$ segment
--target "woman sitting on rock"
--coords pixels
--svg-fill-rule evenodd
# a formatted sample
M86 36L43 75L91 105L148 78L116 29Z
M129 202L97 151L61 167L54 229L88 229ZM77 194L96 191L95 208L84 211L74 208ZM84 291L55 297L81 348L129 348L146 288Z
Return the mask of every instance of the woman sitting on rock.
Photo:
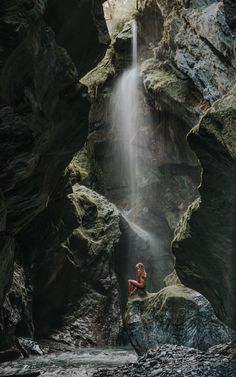
M137 263L135 267L136 271L136 280L128 280L128 296L130 296L135 292L137 288L142 289L144 289L146 285L146 282L147 274L143 263Z

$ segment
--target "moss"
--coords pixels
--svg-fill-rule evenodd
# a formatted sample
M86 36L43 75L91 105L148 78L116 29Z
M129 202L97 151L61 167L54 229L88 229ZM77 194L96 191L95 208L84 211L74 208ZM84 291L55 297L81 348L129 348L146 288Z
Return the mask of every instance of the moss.
M196 305L193 298L190 290L179 283L178 285L169 286L154 294L150 294L142 300L141 298L137 299L129 300L124 317L125 322L129 323L130 315L134 314L133 313L132 308L138 305L143 323L147 323L154 320L155 318L159 320L165 315L168 307L171 308L171 317L173 323L183 322L186 312L186 306L188 301L188 305Z
M174 270L172 273L167 276L166 277L164 280L164 285L165 287L175 285L180 285L178 284L182 285L182 284L177 275L176 271Z
M193 212L198 210L198 209L200 205L200 198L198 198L190 205L178 224L174 234L174 238L172 244L175 244L183 239L190 237L191 237L190 228L190 227L189 223Z
M97 88L103 85L108 79L113 77L114 76L116 72L113 62L114 51L112 47L110 47L107 51L105 56L101 62L92 70L85 76L82 78L81 82L88 86L90 93L92 92L96 92L96 88Z
M200 135L203 130L209 134L213 134L216 138L219 143L225 148L226 148L229 154L232 158L236 158L236 135L235 131L236 113L236 86L229 94L216 102L203 118L200 124L198 131Z
M173 310L173 314L181 315L181 302L184 302L185 300L194 302L190 293L189 289L181 285L175 285L164 288L159 292L148 299L144 303L143 314L142 318L148 320L149 318L161 316L164 309L168 304L171 299L176 310Z

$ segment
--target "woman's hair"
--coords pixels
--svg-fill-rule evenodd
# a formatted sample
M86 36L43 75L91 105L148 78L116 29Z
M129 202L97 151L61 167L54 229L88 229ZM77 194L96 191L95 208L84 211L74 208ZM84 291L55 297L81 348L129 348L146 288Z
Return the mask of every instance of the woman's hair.
M145 268L143 263L139 262L140 263L137 263L135 267L137 268L135 269L142 268L144 275L145 279L147 276L147 272L146 274Z

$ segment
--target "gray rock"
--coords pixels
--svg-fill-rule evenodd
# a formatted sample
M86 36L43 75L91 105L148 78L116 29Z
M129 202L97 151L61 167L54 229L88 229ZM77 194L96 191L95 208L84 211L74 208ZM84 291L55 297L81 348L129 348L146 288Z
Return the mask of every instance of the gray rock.
M139 375L141 370L141 375L144 377L156 376L165 377L177 377L175 376L187 377L191 376L196 377L222 377L235 376L236 370L235 362L231 360L229 356L224 357L224 346L218 346L218 350L221 350L217 357L215 355L213 350L213 354L210 355L197 350L195 356L194 354L193 362L189 363L189 348L170 345L162 345L158 351L150 351L146 354L138 359L138 363L125 366L125 370L129 369L125 373L129 377ZM114 376L117 377L123 376L123 369L122 367L118 370L113 368L94 373L93 377L101 377L105 376L110 377ZM168 363L164 364L159 360L158 353L163 351L168 353ZM148 368L143 369L143 367L150 359L156 361L156 367L149 366ZM205 362L209 362L209 367L206 367Z
M209 302L201 295L181 285L172 285L163 289L158 293L149 295L149 297L143 299L137 298L130 299L128 303L125 315L125 325L131 342L136 351L139 355L146 352L149 349L154 349L163 344L176 344L206 350L216 344L227 342L231 339L232 334L231 330L217 319ZM168 360L167 356L159 353L158 358L164 365Z

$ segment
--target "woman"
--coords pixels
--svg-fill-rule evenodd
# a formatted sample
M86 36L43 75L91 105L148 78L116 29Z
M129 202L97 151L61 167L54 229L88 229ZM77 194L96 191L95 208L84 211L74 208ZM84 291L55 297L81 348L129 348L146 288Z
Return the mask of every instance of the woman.
M147 274L143 263L137 263L135 267L136 269L136 280L128 280L128 296L131 296L137 288L145 289L146 283Z

